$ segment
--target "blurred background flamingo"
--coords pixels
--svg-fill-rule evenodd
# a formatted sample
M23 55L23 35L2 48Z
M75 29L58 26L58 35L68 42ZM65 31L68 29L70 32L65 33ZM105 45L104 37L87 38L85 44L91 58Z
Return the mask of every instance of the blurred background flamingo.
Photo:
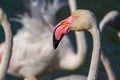
M36 38L35 40L36 36L38 37L39 36L35 34L40 34L38 33L43 34L41 33L39 33L45 30L46 31L51 31L51 26L50 25L54 25L52 24L51 23L51 22L54 23L54 21L52 20L51 19L49 23L49 19L45 19L47 18L44 16L41 16L39 15L43 13L46 14L47 14L46 17L48 15L47 12L48 14L47 10L46 13L44 12L44 8L43 6L40 12L38 10L40 9L36 9L40 7L40 5L38 6L35 5L36 4L36 0L35 3L33 0L31 5L33 5L32 7L28 6L30 7L31 17L30 16L26 14L22 16L20 16L21 18L21 20L17 20L19 19L16 20L23 23L23 25L27 26L23 28L22 27L21 31L17 32L20 34L17 34L16 37L16 39L20 40L20 43L21 44L17 44L19 45L18 47L23 45L23 44L26 44L27 42L26 38L27 39L29 39L33 44L34 41L38 41L37 40ZM40 32L41 28L37 29L34 27L30 28L28 27L32 27L28 25L33 25L34 26L33 24L35 24L39 22L40 23L39 19L40 21L41 17L43 20L41 22L42 23L46 22L44 23L46 24L50 24L46 26L49 26L49 27L44 29L41 31ZM42 37L43 37L43 40L45 38L44 35L45 37L44 33ZM25 50L24 47L19 51ZM46 5L44 1L42 4L44 3L44 7ZM36 17L35 18L34 20L32 16ZM27 61L30 62L32 62L32 58L31 61ZM31 34L33 35L35 36L31 36ZM19 35L19 36L18 38L17 35ZM24 37L23 35L24 32ZM21 39L22 36L22 41ZM22 53L24 52L19 52ZM53 16L51 17L53 18ZM40 19L38 18L40 17ZM37 21L36 19L37 17ZM25 25L26 23L27 25ZM33 34L32 32L33 30ZM22 45L21 42L22 43L23 43ZM47 34L46 35L47 37ZM42 46L43 48L43 45Z
M28 16L27 14L23 17L20 18L22 19L17 21L22 22L24 27L20 30L18 32L14 37L13 46L13 53L9 67L8 73L18 76L22 76L26 78L36 77L38 75L47 74L45 73L50 73L59 69L58 64L57 65L58 58L55 56L59 54L55 54L57 51L58 50L54 51L52 45L52 34L51 25L53 26L54 19L52 18L54 17L57 10L64 5L63 3L59 3L59 1L57 0L52 3L51 2L47 3L47 1L37 0L33 1L31 0L30 5L32 8L30 9L35 11L31 11L31 16L33 17ZM4 43L2 43L0 47L2 51L4 48ZM41 4L41 8L39 10L39 4ZM53 70L51 69L55 67L55 69ZM52 9L54 11L51 11L51 7ZM51 63L54 61L56 63ZM46 10L45 8L47 8L47 12ZM49 19L46 18L50 17L49 18ZM18 42L20 43L15 43ZM35 25L36 23L36 27ZM44 46L43 44L44 42ZM46 6L47 5L49 6ZM41 24L38 24L39 23ZM46 26L48 27L45 27ZM33 49L34 48L36 49Z
M104 43L104 39L103 35L104 33L103 32L106 28L107 26L111 26L112 28L116 30L118 36L120 39L120 22L119 24L120 20L120 13L118 11L115 10L108 12L103 18L100 23L99 25L101 33L102 39L102 41L103 45L102 43L103 49L102 53L107 53L106 49L108 48L105 48ZM106 67L108 68L105 67L106 69L107 74L108 72L109 80L116 80L116 79L115 75L113 71L110 70L112 70L110 65L111 65L109 62L109 60L107 58L103 59L104 57L103 55L101 59L103 60L103 62L104 66L108 66ZM105 63L106 62L108 63Z
M25 15L21 20L15 19L18 21L22 23L24 27L19 31L18 32L14 37L13 56L12 54L11 62L9 68L8 73L18 76L28 77L32 77L36 76L40 74L40 75L53 72L62 68L65 69L69 69L69 70L77 68L79 65L79 60L76 65L76 63L75 58L76 57L79 57L76 55L74 53L71 49L70 42L69 44L68 38L65 38L64 42L65 42L64 46L68 46L64 48L65 51L65 49L69 50L66 52L61 51L63 50L63 47L59 48L62 49L62 50L57 49L59 50L54 51L52 47L52 43L50 42L52 37L52 30L50 25L54 26L51 23L51 18L55 17L54 16L56 12L63 4L59 4L57 0L52 3L54 4L48 3L48 6L46 6L47 2L43 1L39 1L37 0L35 1L30 3L31 9L31 16L35 18L31 18L27 15ZM69 66L72 64L70 63L66 64L66 66L62 65L65 64L63 58L67 59L66 57L69 59L65 61L71 60L69 58L70 55L64 56L62 55L65 53L69 53L70 51L70 54L76 56L75 57L73 56L73 60L70 61L73 61L74 62L73 66ZM42 3L43 4L41 8L40 9L40 13L38 9L39 7L38 3ZM38 23L41 23L35 26L36 27L30 27L33 25ZM1 44L1 49L5 48L4 47L4 44ZM61 60L59 64L58 61L58 56L60 61L62 58L62 62ZM59 52L63 54L56 54L54 53ZM46 19L46 15L48 16L47 18L49 17L49 18L50 19ZM45 7L47 7L47 11L45 11ZM54 12L53 14L53 11L51 12L51 7ZM42 43L44 43L45 46L44 47ZM21 42L19 43L15 44L17 43L15 42ZM36 46L37 48L33 50ZM53 17L51 17L51 15L54 15L53 16ZM45 25L47 26L49 27L45 27ZM50 13L51 14L50 16L49 16ZM43 54L41 54L41 53L45 53ZM42 56L39 56L40 54ZM55 61L54 62L54 63L51 62ZM34 69L34 70L31 69L35 68ZM49 13L48 15L48 11ZM42 30L41 28L42 26ZM60 63L60 67L59 65ZM35 54L36 53L38 54Z

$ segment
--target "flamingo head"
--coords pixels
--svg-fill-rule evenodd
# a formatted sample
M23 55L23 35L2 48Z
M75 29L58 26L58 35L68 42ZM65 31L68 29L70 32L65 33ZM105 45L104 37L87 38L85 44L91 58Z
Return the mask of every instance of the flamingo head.
M120 38L120 13L119 12L115 10L116 11L110 11L112 12L108 13L109 18L111 18L108 24L110 24L110 26L112 26L117 32L118 37Z
M95 22L95 19L92 17L95 17L90 11L86 10L77 10L71 14L71 16L63 20L57 24L54 30L53 37L53 44L54 48L57 48L58 45L61 40L65 34L69 33L71 31L82 31L87 30L91 28L91 25L92 27Z

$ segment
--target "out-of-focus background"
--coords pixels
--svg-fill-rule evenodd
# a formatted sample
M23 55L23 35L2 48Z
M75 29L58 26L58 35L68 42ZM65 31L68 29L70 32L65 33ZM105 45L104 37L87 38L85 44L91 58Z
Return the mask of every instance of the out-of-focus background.
M117 78L117 80L120 80L120 41L117 36L115 30L114 30L109 27L105 30L104 31L105 35L104 36L104 43L106 48L107 46L107 54L105 54L109 57L111 64L111 65L114 71ZM112 10L116 10L120 11L120 0L91 0L93 1L87 0L77 0L77 8L80 9L87 9L92 11L97 17L98 21L100 21L106 13ZM23 14L28 11L27 6L27 1L25 0L0 0L0 7L2 7L6 13L10 21L10 17L11 18L16 18L17 16L17 14ZM56 72L56 73L45 76L44 76L40 79L45 80L53 80L55 78L59 77L63 75L74 74L83 74L87 75L89 67L88 65L90 61L90 56L91 54L87 54L88 58L85 63L81 68L74 71L64 71ZM69 10L68 4L67 6L62 7L57 13L56 19L56 23L61 20L70 15ZM21 24L13 21L11 21L10 22L12 26L12 31L15 36L16 32L23 26ZM100 78L102 78L102 80L107 80L107 76L103 67L101 63L98 76L98 80ZM86 36L88 40L87 42L89 46L90 49L92 45L92 40L91 36L87 33L86 32ZM20 80L23 78L17 78L13 76L9 75L7 75L6 80ZM4 40L4 33L1 27L0 28L0 42L3 42ZM66 2L68 1L66 0L61 0ZM89 53L91 52L91 48L89 51ZM73 45L75 46L74 43ZM71 35L73 35L72 33ZM71 40L73 40L72 38Z

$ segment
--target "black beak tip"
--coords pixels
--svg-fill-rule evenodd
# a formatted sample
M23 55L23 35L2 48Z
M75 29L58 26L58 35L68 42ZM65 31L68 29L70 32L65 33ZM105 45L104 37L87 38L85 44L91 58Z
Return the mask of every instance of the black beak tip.
M58 46L59 45L55 42L53 42L53 46L55 50Z
M56 40L55 36L53 34L53 46L55 50L58 46L60 41L61 40Z
M58 40L54 39L53 42L53 46L55 50L58 46L60 41L61 40Z

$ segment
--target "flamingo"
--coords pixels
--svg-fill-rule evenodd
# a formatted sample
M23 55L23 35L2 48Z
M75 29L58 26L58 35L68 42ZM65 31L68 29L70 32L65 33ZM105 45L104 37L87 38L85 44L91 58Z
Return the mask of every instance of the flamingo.
M102 34L101 36L103 36L103 32L104 29L108 26L110 26L117 31L118 31L118 37L120 37L119 35L120 27L120 22L119 24L120 20L120 14L117 10L113 10L109 12L104 16L99 25L101 34ZM105 49L103 49L101 55L101 60L103 64L108 75L108 80L116 80L116 78L113 71L112 70L109 60L105 54L106 50L105 52ZM84 80L87 80L87 77L83 75L71 75L69 76L61 77L55 80L68 80L72 79L76 80L80 79L78 80L83 80L84 77Z
M59 43L64 35L67 34L71 31L87 31L91 33L93 37L93 51L91 63L89 72L88 76L88 80L95 80L97 79L98 67L99 67L100 55L101 46L100 43L101 45L100 34L98 27L97 29L98 24L95 16L91 11L87 10L84 10L80 9L82 10L77 10L72 13L71 16L63 20L57 24L55 29L54 30L53 37L53 41L54 49L56 49Z
M105 26L110 26L117 31L118 36L120 39L120 22L119 24L120 20L120 14L117 10L113 10L109 12L104 16L104 17L100 23L99 28L100 26L100 30L102 35L101 35L103 38L103 30L107 27ZM116 78L113 71L112 70L111 66L110 65L109 60L110 59L106 58L106 55L102 53L106 53L106 51L104 45L105 44L102 44L103 48L101 55L101 59L103 63L104 66L107 66L105 68L108 75L109 80L116 80Z
M11 28L9 21L8 22L7 17L5 13L1 7L0 10L0 23L2 26L4 30L5 34L6 41L5 42L5 46L4 44L5 47L4 54L2 59L0 59L1 63L0 68L0 80L4 80L8 67L10 60L12 52L12 34L11 30L10 26Z
M116 80L116 78L112 69L108 58L103 52L102 50L101 56L101 60L103 64L103 66L104 66L107 73L108 77L109 80ZM100 28L104 26L104 27L107 26L106 23L108 24L108 19L109 21L109 25L110 23L110 21L112 22L111 23L116 23L112 21L115 21L116 20L115 17L116 19L117 17L117 25L119 21L118 20L119 20L118 17L119 19L118 13L117 11L117 15L116 15L115 11L113 15L113 10L111 16L106 15L105 17L108 17L107 20L107 21L103 19L100 24ZM76 7L76 5L75 1L71 0L68 0L71 12L75 11ZM66 79L70 79L74 76L75 79L76 79L80 79L83 80L82 77L85 77L87 80L87 77L82 75L80 75L79 74L79 78L78 77L76 78L75 77L74 75L72 75L70 76L58 78L58 80L60 79L60 80L64 79L62 80ZM79 40L80 41L82 46L83 44L85 46L86 45L84 41L85 41L84 33L81 32L79 37L82 39L78 40L77 39L77 44ZM77 36L77 32L75 32L76 37ZM85 61L81 59L81 63L83 61ZM87 54L85 53L82 54L85 55ZM112 16L113 18L108 18L111 17ZM110 19L113 19L114 17L114 20L112 20ZM80 49L82 47L81 45ZM101 32L103 31L102 29ZM84 57L86 56L82 56ZM82 58L84 59L86 58Z

